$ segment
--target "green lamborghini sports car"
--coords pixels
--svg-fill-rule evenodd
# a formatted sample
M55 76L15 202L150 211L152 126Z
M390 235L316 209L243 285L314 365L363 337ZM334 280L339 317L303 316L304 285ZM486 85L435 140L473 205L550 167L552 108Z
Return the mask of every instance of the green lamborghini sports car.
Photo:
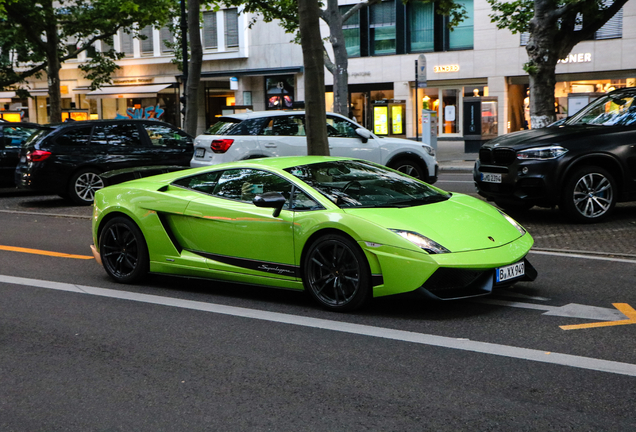
M116 282L133 283L151 273L205 278L307 291L322 306L331 310L344 311L356 309L372 297L412 292L436 299L455 299L490 294L493 288L536 278L536 271L525 258L533 243L531 235L512 218L481 200L465 195L448 193L404 174L370 162L345 158L307 156L257 159L167 173L108 186L96 192L92 222L93 254Z

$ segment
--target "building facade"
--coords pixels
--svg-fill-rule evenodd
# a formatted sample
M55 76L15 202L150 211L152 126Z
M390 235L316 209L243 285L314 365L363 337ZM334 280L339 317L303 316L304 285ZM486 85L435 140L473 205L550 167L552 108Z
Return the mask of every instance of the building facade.
M422 136L422 110L432 110L437 118L435 129L440 145L446 140L465 140L478 135L490 137L528 128L528 78L522 67L527 62L525 36L498 29L489 19L490 8L486 0L461 0L470 17L453 31L448 31L446 18L436 14L432 4L387 0L362 10L344 24L349 61L350 116L378 134L417 138ZM305 88L301 48L277 24L258 21L250 27L251 15L230 8L203 12L202 38L204 49L201 91L196 100L200 108L198 133L202 132L222 114L247 110L294 109L303 105ZM112 39L114 48L126 54L113 78L113 84L92 92L77 66L90 54L84 53L76 60L66 62L61 72L64 115L72 118L155 117L180 126L181 120L179 98L182 91L182 74L173 62L172 36L167 29L146 28L141 31L147 37L144 41L121 32ZM636 43L636 3L628 2L620 13L591 40L578 44L569 56L557 65L556 110L558 118L571 114L600 93L615 88L636 85L636 59L632 48ZM28 120L46 124L48 120L46 80L31 82L32 98L22 102L9 93L0 94L5 110L26 112ZM325 70L327 110L331 110L333 99L331 74ZM343 11L356 1L340 0ZM323 24L323 34L327 36L328 28ZM98 44L95 49L109 49Z

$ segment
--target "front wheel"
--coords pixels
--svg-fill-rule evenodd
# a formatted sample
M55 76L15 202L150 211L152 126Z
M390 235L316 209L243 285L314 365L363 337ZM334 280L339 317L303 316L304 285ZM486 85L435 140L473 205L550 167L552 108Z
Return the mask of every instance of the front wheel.
M424 181L428 181L428 173L420 163L416 161L408 159L400 159L390 164L389 167L393 169L401 172L410 176Z
M93 203L96 191L104 187L104 183L99 172L93 169L85 169L76 173L72 178L69 186L68 193L69 198L75 203L81 205L89 205Z
M314 299L324 308L334 311L350 311L360 307L371 297L370 271L365 255L357 244L348 238L335 234L329 234L320 238L312 244L307 252L303 268L303 280L305 288Z
M613 209L616 203L616 195L617 191L615 181L609 172L602 168L593 166L587 166L576 171L566 182L561 201L560 207L569 217L578 222L588 223L592 223L600 221L608 216Z
M103 265L108 275L118 282L123 283L131 283L139 281L145 277L149 268L149 261L147 245L141 231L133 221L125 217L115 217L107 222L102 231L99 238L100 254Z

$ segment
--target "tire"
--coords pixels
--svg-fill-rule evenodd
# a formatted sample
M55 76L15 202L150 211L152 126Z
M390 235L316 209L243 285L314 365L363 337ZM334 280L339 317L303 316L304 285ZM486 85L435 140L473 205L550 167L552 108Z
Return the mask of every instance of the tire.
M392 163L388 166L393 169L401 172L412 177L419 179L423 181L428 181L428 172L424 168L420 162L410 159L400 159Z
M610 173L606 170L602 168L594 166L588 166L579 169L571 176L570 176L565 184L560 205L560 209L564 211L568 217L574 221L584 223L593 223L598 222L606 218L612 211L616 203L617 190L615 181Z
M104 187L104 183L97 170L93 169L83 169L85 170L78 171L71 179L68 190L68 196L73 203L80 205L89 205L93 203L95 194L96 191Z
M510 213L517 214L527 211L533 207L533 204L522 202L516 202L500 201L496 200L495 203L498 207L505 211Z
M102 263L108 275L119 283L133 283L141 280L147 275L149 268L149 259L147 245L141 231L133 221L126 217L115 217L107 222L100 234L99 247Z
M355 242L344 236L335 234L328 234L316 240L307 251L303 266L303 283L310 296L323 307L329 310L341 312L354 310L362 306L370 299L372 291L369 265L363 252Z

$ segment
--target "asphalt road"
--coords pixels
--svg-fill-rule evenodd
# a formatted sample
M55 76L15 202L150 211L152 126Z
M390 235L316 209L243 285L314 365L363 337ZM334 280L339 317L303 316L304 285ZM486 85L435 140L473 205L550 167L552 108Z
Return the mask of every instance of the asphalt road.
M120 285L111 281L90 255L90 208L68 206L61 198L0 191L0 384L0 431L346 431L635 431L636 375L636 315L627 317L636 306L634 241L636 206L627 205L603 225L587 226L563 224L555 210L532 210L517 217L537 240L529 259L539 271L539 278L478 300L438 303L403 297L376 298L366 309L349 315L321 311L302 293L208 281L154 276L141 285ZM473 193L470 176L443 174L437 186L451 191Z

